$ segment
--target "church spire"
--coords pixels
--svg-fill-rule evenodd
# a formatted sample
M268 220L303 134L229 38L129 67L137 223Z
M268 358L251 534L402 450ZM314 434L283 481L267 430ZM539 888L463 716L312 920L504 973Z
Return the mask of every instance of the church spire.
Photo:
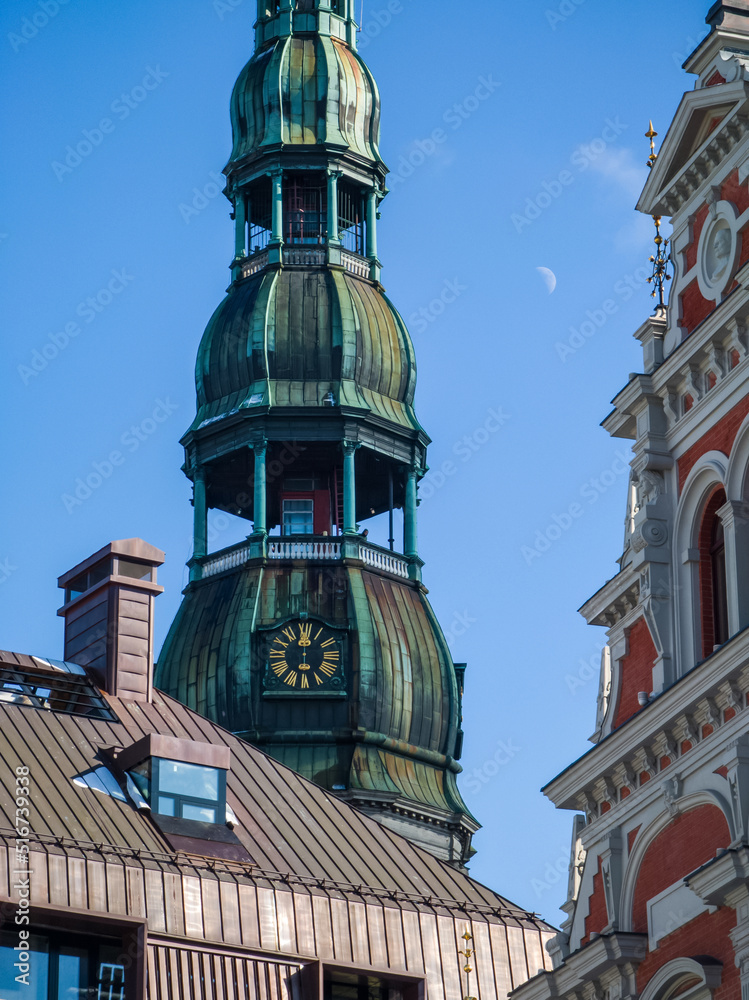
M455 665L421 583L422 564L417 545L418 483L425 473L428 439L414 412L416 372L413 346L404 322L381 286L376 230L387 170L379 152L380 99L374 79L356 51L352 0L259 0L256 50L236 82L231 101L233 148L225 172L236 223L231 286L203 334L196 366L198 412L184 439L186 472L194 485L195 540L189 588L158 663L156 684L445 859L461 864L470 856L475 823L458 792L463 665ZM247 541L216 553L207 552L207 511L218 508L252 523ZM366 525L377 514L388 518L388 547L371 544ZM394 530L402 519L402 544Z

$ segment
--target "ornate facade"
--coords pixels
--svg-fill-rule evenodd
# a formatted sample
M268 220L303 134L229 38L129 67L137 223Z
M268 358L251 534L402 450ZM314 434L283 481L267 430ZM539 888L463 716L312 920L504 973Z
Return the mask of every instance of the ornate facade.
M543 789L557 807L575 811L566 919L551 948L556 970L536 978L515 994L525 1000L554 996L665 999L677 996L731 1000L749 997L749 458L749 340L749 2L715 3L708 14L709 34L684 65L697 81L684 97L652 166L637 209L671 222L672 285L667 307L659 308L634 334L643 346L643 367L617 396L604 426L611 434L634 442L625 539L619 573L580 609L589 623L607 629L593 748Z

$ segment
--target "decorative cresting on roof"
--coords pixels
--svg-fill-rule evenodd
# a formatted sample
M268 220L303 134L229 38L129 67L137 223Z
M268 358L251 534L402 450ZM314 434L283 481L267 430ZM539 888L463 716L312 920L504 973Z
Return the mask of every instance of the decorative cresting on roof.
M284 146L329 144L339 149L345 148L365 159L381 162L379 150L380 101L376 83L363 61L345 42L335 38L315 35L278 38L267 48L255 54L241 73L234 88L231 101L233 136L232 161Z
M332 390L350 405L372 410L411 429L419 426L412 408L417 380L413 346L404 322L381 288L343 272L287 268L282 271L266 271L234 285L209 322L197 356L196 377L199 410L197 424L242 403L263 382L305 381L309 405L320 406L326 393ZM269 401L274 405L284 405L283 386L276 386ZM339 390L341 381L351 381L348 392ZM225 399L224 407L209 406Z

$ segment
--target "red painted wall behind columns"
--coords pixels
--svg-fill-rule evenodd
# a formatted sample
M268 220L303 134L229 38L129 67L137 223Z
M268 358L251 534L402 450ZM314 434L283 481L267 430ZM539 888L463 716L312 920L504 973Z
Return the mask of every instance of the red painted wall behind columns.
M657 652L646 621L643 617L635 623L628 635L628 654L620 661L619 668L620 679L614 724L614 728L619 727L641 709L638 700L638 692L643 691L650 693L652 689L652 670L657 656Z
M609 921L604 889L601 859L598 858L598 870L593 879L593 891L589 898L589 913L585 920L585 936L581 942L581 946L589 942L591 934L600 932L608 925Z

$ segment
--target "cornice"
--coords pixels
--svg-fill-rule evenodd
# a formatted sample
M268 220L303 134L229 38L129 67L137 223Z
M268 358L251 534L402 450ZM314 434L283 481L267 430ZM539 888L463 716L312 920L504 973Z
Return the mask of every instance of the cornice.
M658 748L662 735L678 733L683 718L704 715L716 731L725 725L719 706L726 683L740 683L743 688L749 684L749 629L745 629L644 707L626 723L605 738L541 789L557 807L574 810L585 809L593 822L597 817L597 804L603 800L599 783L609 781L613 786L616 769L627 766L634 774L647 769L643 764L649 761L654 778L658 772ZM619 804L610 800L611 807ZM743 707L737 718L742 718Z
M648 939L646 934L615 932L598 937L566 959L558 969L538 975L509 994L515 1000L553 1000L557 998L574 996L587 984L597 980L606 979L621 973L630 974L647 955Z
M579 612L590 625L612 626L627 616L639 604L639 572L628 566L610 580L580 608Z

